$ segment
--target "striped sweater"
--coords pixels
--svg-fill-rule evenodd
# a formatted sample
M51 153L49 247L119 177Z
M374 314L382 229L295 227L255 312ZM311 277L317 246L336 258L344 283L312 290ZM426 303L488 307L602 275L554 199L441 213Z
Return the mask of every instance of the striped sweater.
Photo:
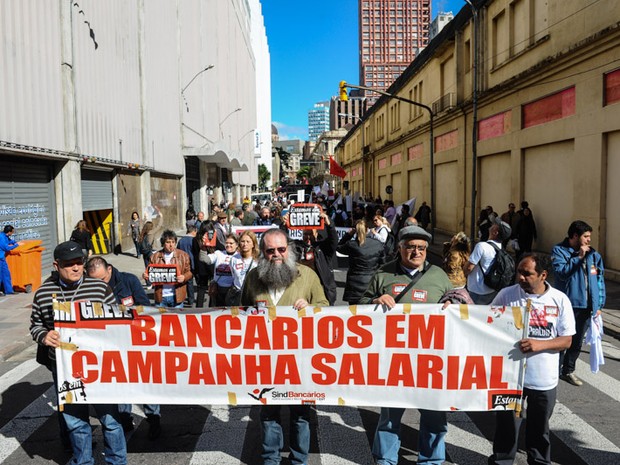
M72 302L83 300L87 300L109 304L115 304L116 302L113 292L105 282L92 278L84 277L83 281L80 286L61 287L57 277L51 277L44 282L42 286L38 289L34 296L32 307L30 331L32 337L35 342L42 344L45 337L49 331L54 329L54 315L53 304L54 300L61 302ZM55 360L55 348L49 347L49 356L51 360Z

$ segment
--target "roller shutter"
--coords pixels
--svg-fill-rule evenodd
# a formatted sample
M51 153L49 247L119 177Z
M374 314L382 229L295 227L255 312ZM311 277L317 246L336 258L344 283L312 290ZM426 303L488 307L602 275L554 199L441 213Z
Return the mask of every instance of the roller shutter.
M81 174L82 204L82 211L109 210L113 209L113 194L111 176L111 172L86 169L82 169Z

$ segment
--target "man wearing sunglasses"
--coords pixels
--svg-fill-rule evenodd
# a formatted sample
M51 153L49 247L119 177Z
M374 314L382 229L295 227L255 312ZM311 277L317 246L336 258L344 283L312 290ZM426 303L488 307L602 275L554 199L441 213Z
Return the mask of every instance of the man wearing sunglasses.
M398 303L437 303L445 293L453 287L445 272L438 267L430 264L426 259L428 246L432 236L419 226L408 226L399 231L398 258L382 266L373 277L358 304L378 304L390 309ZM418 438L418 464L441 465L445 460L445 436L447 432L447 420L445 412L420 409L420 428ZM405 408L382 408L373 444L372 451L378 465L396 465L398 461L398 452L400 448L400 427Z
M87 300L111 305L117 303L112 290L104 281L84 276L84 255L80 246L75 242L69 241L60 244L55 248L53 265L55 270L37 291L34 296L32 307L30 331L34 341L38 343L37 360L52 371L56 392L58 384L55 359L55 349L59 347L61 342L59 332L54 329L54 307L64 303L70 304L82 300ZM92 434L89 418L89 404L66 404L59 420L62 440L65 446L70 446L73 453L72 463L93 463L92 444ZM119 418L118 406L113 404L95 404L94 408L103 430L105 459L107 464L122 465L127 464L125 436Z
M306 266L298 264L295 252L289 247L287 234L282 230L274 228L268 230L263 234L260 245L261 253L257 266L247 274L242 290L241 306L253 306L259 309L274 306L292 306L298 310L310 305L317 306L328 306L329 302L325 296L322 285L316 273ZM263 435L263 450L262 457L265 465L276 465L281 463L281 451L284 441L280 418L280 405L264 405L261 409L260 416ZM306 465L310 447L310 428L309 423L310 405L290 405L291 420L290 459L292 465Z

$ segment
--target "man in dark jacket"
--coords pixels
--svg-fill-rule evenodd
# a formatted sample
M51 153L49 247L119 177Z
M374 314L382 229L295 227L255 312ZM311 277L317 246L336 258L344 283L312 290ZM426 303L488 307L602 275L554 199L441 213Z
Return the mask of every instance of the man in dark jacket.
M89 277L101 280L108 284L112 290L116 299L117 303L130 307L141 305L150 305L150 301L139 280L135 275L120 271L108 263L103 257L96 256L89 259L86 265L86 272ZM160 405L150 405L144 404L143 408L149 423L149 431L148 435L151 440L156 439L159 435L161 431L160 422ZM134 426L131 414L131 404L120 404L118 407L123 428L126 432L133 430Z

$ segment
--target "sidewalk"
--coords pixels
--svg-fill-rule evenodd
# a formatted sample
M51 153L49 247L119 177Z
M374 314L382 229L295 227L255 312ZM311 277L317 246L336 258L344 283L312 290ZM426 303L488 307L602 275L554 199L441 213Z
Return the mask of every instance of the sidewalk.
M29 330L31 307L33 294L16 293L12 296L0 296L0 361L4 361L13 355L34 344L30 336ZM607 289L607 302L603 314L605 333L620 340L620 283L609 281L606 281ZM124 254L115 255L110 254L105 257L108 262L122 271L134 273L142 281L141 276L144 270L143 260L132 255ZM430 253L441 257L443 242L449 240L449 236L438 233L435 239L435 244L430 246Z

